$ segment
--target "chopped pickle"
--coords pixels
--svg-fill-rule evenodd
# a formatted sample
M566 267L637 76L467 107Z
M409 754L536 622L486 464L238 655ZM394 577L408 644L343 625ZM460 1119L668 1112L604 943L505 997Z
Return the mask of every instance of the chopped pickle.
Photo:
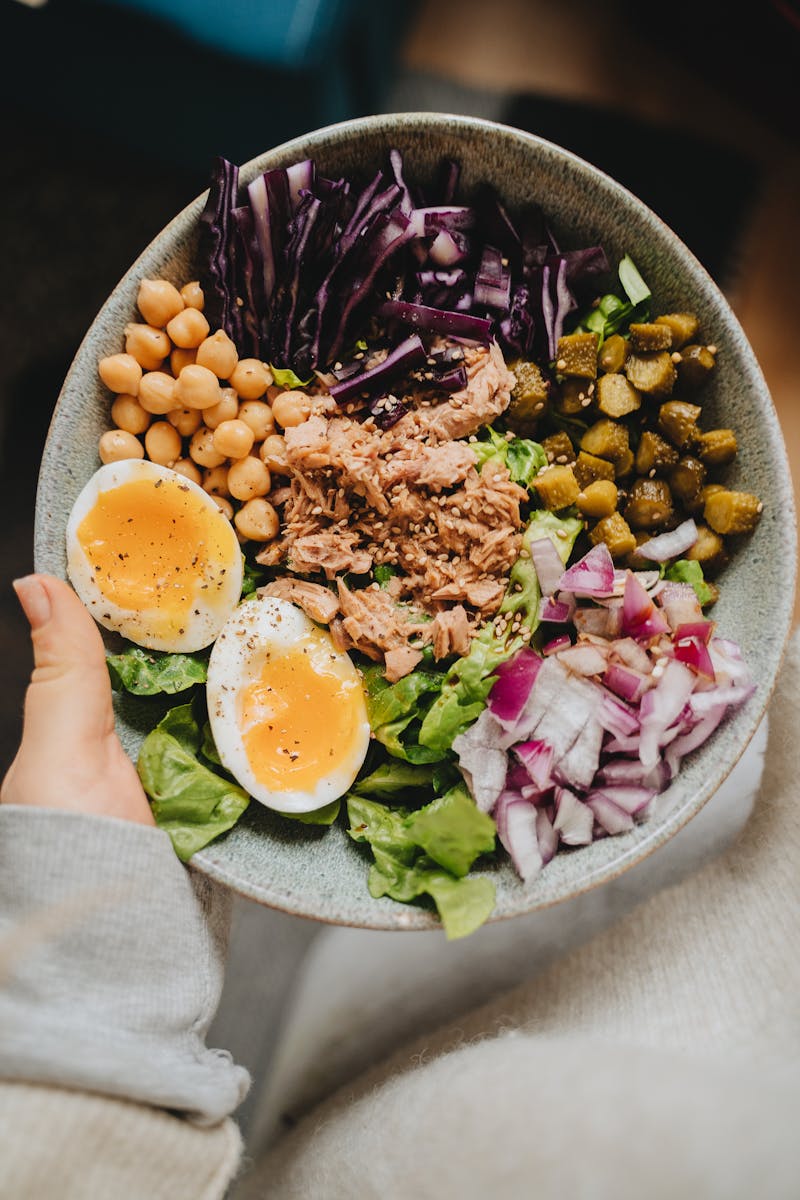
M709 526L716 532L723 535L751 533L757 525L763 510L763 504L755 494L723 489L711 494L706 501L704 508L704 517Z
M728 557L722 537L708 526L702 523L697 526L697 539L695 543L685 554L686 559L697 561L701 564L704 576L717 573L728 562Z
M603 342L598 355L598 366L604 373L619 373L624 366L629 350L629 342L619 334L613 334Z
M596 333L576 333L560 337L557 344L556 369L560 374L588 379L596 378L597 366L598 337Z
M688 455L681 458L669 475L670 488L674 497L689 511L693 511L705 482L706 470L703 464L699 459Z
M613 463L581 450L578 455L574 470L575 475L580 487L584 490L592 483L597 480L608 480L613 481L615 475Z
M587 409L592 403L595 385L579 377L569 377L564 380L554 393L553 404L556 411L566 415L575 415Z
M653 352L670 349L672 345L672 332L666 324L649 323L631 323L629 327L629 335L633 349L637 352Z
M651 430L645 430L641 435L636 453L635 462L636 470L639 475L661 474L666 472L678 463L679 452L657 433Z
M679 349L696 335L699 325L698 318L694 313L686 312L663 314L655 319L655 324L667 326L671 332L673 349Z
M615 463L615 479L621 479L629 475L634 468L635 461L633 451L627 448Z
M715 429L702 433L698 440L697 449L698 455L703 462L710 466L719 466L726 465L734 459L738 449L737 441L734 431L730 429Z
M658 529L668 524L674 514L671 492L668 484L662 479L638 478L630 489L624 512L625 519L632 529Z
M575 453L572 441L567 433L562 430L547 437L540 443L547 456L548 462L562 464L575 462Z
M684 347L680 353L680 359L677 365L678 378L682 390L693 392L700 388L715 366L715 357L707 347L693 344Z
M514 429L522 433L531 432L546 411L548 406L550 387L549 381L540 367L535 362L519 359L511 366L516 382L511 394L511 399L507 412L507 418Z
M611 419L604 418L592 425L584 434L580 443L580 448L589 454L609 460L616 464L624 457L629 450L629 435L627 427Z
M676 371L670 355L666 350L652 353L631 353L626 362L624 370L629 382L641 392L656 398L666 397L672 393L676 378Z
M590 541L595 545L604 541L613 559L623 558L636 549L636 539L629 525L619 512L615 512L598 521L589 534Z
M661 431L672 443L680 449L688 448L694 444L701 434L696 425L701 412L700 407L681 400L674 400L663 403L659 410L658 424Z
M575 503L580 492L580 488L571 467L566 465L555 465L543 469L534 479L533 483L543 507L553 511L557 511Z
M600 518L608 516L616 510L618 498L618 490L615 484L609 480L597 480L587 485L576 498L576 504L582 515L591 518Z
M641 395L623 374L615 373L609 373L600 376L597 383L598 409L606 415L613 418L619 418L639 409L641 405Z

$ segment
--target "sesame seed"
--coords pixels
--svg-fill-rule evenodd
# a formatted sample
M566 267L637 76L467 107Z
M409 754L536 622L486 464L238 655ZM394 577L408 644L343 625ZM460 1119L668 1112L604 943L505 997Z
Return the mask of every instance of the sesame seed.
M676 364L682 362L682 356L680 352L674 351L670 357L672 362Z
M706 346L707 351L712 355L716 355L718 351L718 347L714 344L710 344Z
M567 368L567 363L565 359L561 358L562 359L557 360L556 365L557 370L563 371Z

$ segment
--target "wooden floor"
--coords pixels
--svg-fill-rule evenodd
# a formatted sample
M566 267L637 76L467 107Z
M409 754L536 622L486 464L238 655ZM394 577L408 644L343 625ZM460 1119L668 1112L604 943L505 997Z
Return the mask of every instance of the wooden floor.
M798 281L800 277L800 147L781 132L776 123L753 111L753 107L685 66L673 53L674 39L660 41L642 33L630 19L630 5L606 0L600 13L594 0L572 0L558 5L537 0L425 0L405 45L405 62L409 68L447 78L462 85L498 92L521 91L586 102L647 117L654 122L703 133L748 154L760 167L766 183L743 244L736 277L726 292L761 365L777 410L789 456L797 505L800 510L800 402L797 357ZM800 622L800 593L795 599L795 620Z

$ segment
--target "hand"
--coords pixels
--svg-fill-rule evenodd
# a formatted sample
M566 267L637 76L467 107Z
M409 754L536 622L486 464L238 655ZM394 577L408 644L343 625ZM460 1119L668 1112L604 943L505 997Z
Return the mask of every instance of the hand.
M134 766L124 752L115 732L110 683L101 635L91 615L67 583L49 575L31 575L14 582L16 594L30 624L35 666L25 700L24 729L20 748L0 788L0 803L27 805L114 817L154 825L151 810Z

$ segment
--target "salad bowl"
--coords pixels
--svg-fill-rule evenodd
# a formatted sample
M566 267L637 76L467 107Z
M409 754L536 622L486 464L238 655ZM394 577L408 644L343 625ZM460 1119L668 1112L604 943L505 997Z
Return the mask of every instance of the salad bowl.
M617 876L664 844L706 804L743 754L765 713L790 631L796 570L796 526L786 449L768 388L750 345L723 293L680 239L636 197L601 171L556 145L519 130L478 119L447 114L411 113L363 118L324 128L271 150L240 168L243 184L265 171L310 158L328 175L363 176L375 170L393 148L401 149L408 178L428 180L444 156L459 161L465 188L489 181L510 208L532 201L538 202L565 246L602 244L611 260L630 255L648 284L660 312L692 310L722 349L703 407L713 422L737 430L739 449L728 483L764 498L764 511L756 532L742 543L719 579L720 594L712 614L722 635L738 643L756 686L748 702L730 714L708 741L686 759L673 783L659 796L650 817L629 832L558 854L534 880L523 884L509 861L498 854L476 870L489 873L497 889L492 920L508 918L565 900ZM324 922L388 930L433 929L440 924L431 910L370 896L366 887L369 860L341 827L297 826L253 802L235 827L192 857L192 866L238 893L271 907ZM141 278L194 279L199 223L206 196L200 196L163 229L119 282L85 336L58 399L42 461L35 524L35 569L66 577L65 530L74 501L97 466L96 446L108 423L108 396L97 375L97 360L118 350L125 325L133 318ZM135 762L141 742L153 723L153 701L115 693L117 727L125 749Z

